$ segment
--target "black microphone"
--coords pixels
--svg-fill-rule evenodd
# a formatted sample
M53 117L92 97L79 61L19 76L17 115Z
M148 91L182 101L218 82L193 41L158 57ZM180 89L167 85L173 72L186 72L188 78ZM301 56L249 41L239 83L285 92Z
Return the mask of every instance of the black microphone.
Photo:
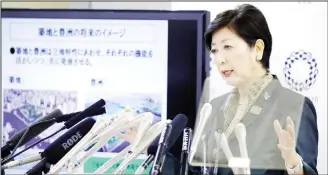
M180 166L181 164L180 171L180 175L188 175L189 167L188 162L188 158L190 150L191 143L192 137L192 129L187 127L187 128L184 129L183 134L183 142L181 155L180 160Z
M5 169L25 164L39 160L45 158L47 158L48 163L53 163L60 160L74 145L86 135L93 126L95 122L96 121L92 118L87 118L62 135L47 147L44 151L39 154L30 157L15 161L12 161L8 163L3 166L1 166L1 169Z
M59 123L64 122L69 120L77 115L78 115L83 111L78 111L80 112L76 112L62 115L62 116L57 117L54 119L56 123ZM101 115L105 113L106 113L106 111L104 107L100 108L93 108L85 112L87 113L83 114L88 117L94 116Z
M171 135L172 126L170 123L166 125L163 132L162 133L159 142L159 144L154 161L154 163L151 171L151 175L157 175L161 172L160 171L164 156L165 156L167 148L167 143L168 145L170 135Z
M40 154L44 156L43 157L47 158L47 162L51 164L55 164L72 148L88 133L96 122L96 120L90 117L88 117L80 122L80 123L71 128L71 129L57 139Z
M42 118L40 118L33 123L31 124L27 127L23 129L22 129L12 137L11 137L9 141L7 141L5 146L1 147L1 157L2 159L10 155L11 151L17 146L17 147L21 146L25 144L33 138L35 137L54 124L56 122L46 122L42 123L44 121L50 120L57 117L61 116L64 114L58 109L55 110ZM20 142L21 143L17 144L24 134L26 130L28 130L29 129L28 133L25 136ZM37 123L40 123L37 127L29 127Z
M178 114L172 121L171 123L172 127L171 133L170 140L168 144L166 152L168 152L178 139L180 136L184 128L187 124L188 123L188 119L185 115L181 114ZM155 157L159 144L159 142L160 136L159 136L155 138L147 150L148 157L147 158L137 170L136 172L139 172L139 174L142 174L153 161Z
M28 133L25 136L20 142L17 147L19 147L25 144L33 138L54 124L55 122L58 123L70 120L72 118L77 115L81 113L81 111L67 114L63 114L59 109L57 109L52 112L46 116L34 122L33 124L29 125L30 128ZM17 144L24 134L28 127L21 130L10 139L6 144L6 145L1 148L1 152L2 158L7 157ZM89 110L83 115L87 117L100 115L106 113L106 112L105 108L93 108ZM34 125L38 125L34 127L30 127Z
M157 150L160 137L161 136L157 136L153 141L149 147L148 146L147 153L148 157L145 160L139 167L136 171L135 174L141 174L147 169L150 164L154 161Z
M43 171L45 174L50 171L50 166L52 166L48 163L47 163L46 159L42 159L41 161L34 166L33 167L33 168L26 172L25 175L43 175Z
M78 124L73 127L68 131L57 139L42 152L40 154L40 159L42 159L39 164L35 165L33 168L26 172L26 175L33 175L38 173L41 171L45 171L45 169L42 165L46 163L51 164L55 164L63 157L88 133L96 122L93 118L90 117L85 119ZM50 170L46 168L46 172Z
M89 115L94 109L98 109L102 108L105 104L105 100L101 99L100 100L93 104L89 107L83 111L79 112L78 115L75 116L64 123L64 126L49 136L34 143L18 153L12 156L11 156L5 160L2 161L1 164L2 165L8 162L23 152L41 142L53 136L66 129L68 129L85 118L87 117L91 117Z
M100 99L100 100L90 106L83 111L82 111L78 114L64 123L66 129L68 129L73 126L77 123L84 119L84 118L88 117L88 113L89 114L94 110L92 109L103 108L101 107L105 106L106 102L102 99Z
M159 140L155 158L153 166L150 174L153 175L157 175L160 173L162 164L163 162L163 158L168 151L174 144L178 139L186 126L188 122L188 118L184 115L182 114L178 114L172 121L169 125L167 125L164 131L163 131Z

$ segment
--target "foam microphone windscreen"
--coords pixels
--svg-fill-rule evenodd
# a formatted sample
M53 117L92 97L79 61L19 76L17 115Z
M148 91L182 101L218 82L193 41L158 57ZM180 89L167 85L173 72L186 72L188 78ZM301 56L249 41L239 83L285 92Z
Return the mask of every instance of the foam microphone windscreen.
M106 109L103 107L101 108L93 108L88 111L85 114L86 117L90 117L104 114L106 113ZM68 113L70 114L65 114L56 118L56 122L58 123L70 120L72 118L81 113L83 111L78 111L80 112Z
M101 108L106 104L105 100L101 99L99 100L87 108L83 111L82 111L78 114L69 120L64 123L65 127L68 129L73 126L77 123L84 119L85 118L90 116L87 115L91 113L89 112L92 111L96 108Z
M51 144L41 153L42 157L46 158L48 163L53 164L55 164L81 140L91 129L96 122L94 119L89 117L85 119L73 127L68 131L62 135Z

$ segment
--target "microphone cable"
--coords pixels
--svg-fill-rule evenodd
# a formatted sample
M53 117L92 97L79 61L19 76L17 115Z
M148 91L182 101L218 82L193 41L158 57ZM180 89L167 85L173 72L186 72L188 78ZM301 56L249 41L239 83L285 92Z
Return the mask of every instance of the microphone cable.
M7 159L6 159L0 163L2 164L0 165L3 165L7 163L22 153L38 144L43 141L48 139L53 136L66 129L66 127L64 126L52 134L32 144L21 151L17 153L12 156L11 156ZM45 120L44 122L46 122Z
M40 125L40 124L49 123L55 123L55 120L50 119L50 120L41 121L33 124L27 127L27 128L21 138L20 138L18 142L14 148L12 152L8 157L12 157L16 151L17 149L25 138L31 129ZM1 161L1 165L3 165L2 163Z
M38 141L29 146L13 156L14 152L12 152L10 157L5 160L1 162L1 166L2 165L9 162L11 160L27 150L31 148L41 142L53 136L66 129L68 129L86 117L89 117L91 112L92 111L96 109L104 109L103 106L107 103L102 99L100 99L100 100L93 104L83 111L75 113L72 113L73 117L64 123L64 126L49 136ZM41 123L52 122L56 122L57 120L56 118L52 118L54 119L47 120L33 124L30 126L28 128L24 133L24 135L20 138L19 142L22 142L24 136L25 139L27 132L31 127L37 125ZM16 150L19 144L18 143L15 147L15 151ZM92 114L95 115L97 114Z

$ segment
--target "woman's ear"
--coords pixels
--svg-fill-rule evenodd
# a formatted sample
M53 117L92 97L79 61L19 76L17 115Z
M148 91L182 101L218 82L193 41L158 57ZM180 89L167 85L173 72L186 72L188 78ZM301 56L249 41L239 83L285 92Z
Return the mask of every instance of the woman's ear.
M260 61L262 59L265 46L265 45L262 39L258 39L255 44L256 60L256 61Z

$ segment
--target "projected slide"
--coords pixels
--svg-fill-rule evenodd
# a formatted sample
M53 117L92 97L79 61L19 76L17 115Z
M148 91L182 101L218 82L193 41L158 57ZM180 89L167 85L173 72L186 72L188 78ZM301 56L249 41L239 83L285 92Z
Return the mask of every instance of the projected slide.
M138 113L145 112L152 112L156 117L155 122L166 118L167 79L168 21L144 20L86 20L70 19L2 18L2 67L3 119L3 125L2 130L5 141L19 130L26 127L32 122L57 108L61 109L65 113L75 112L83 109L101 98L105 99L107 103L106 108L109 114L128 106L133 107ZM126 141L114 138L99 151L116 152L122 149L127 145ZM33 142L45 137L63 125L57 124L31 141ZM53 140L49 139L34 147L34 150L43 149L49 145Z

